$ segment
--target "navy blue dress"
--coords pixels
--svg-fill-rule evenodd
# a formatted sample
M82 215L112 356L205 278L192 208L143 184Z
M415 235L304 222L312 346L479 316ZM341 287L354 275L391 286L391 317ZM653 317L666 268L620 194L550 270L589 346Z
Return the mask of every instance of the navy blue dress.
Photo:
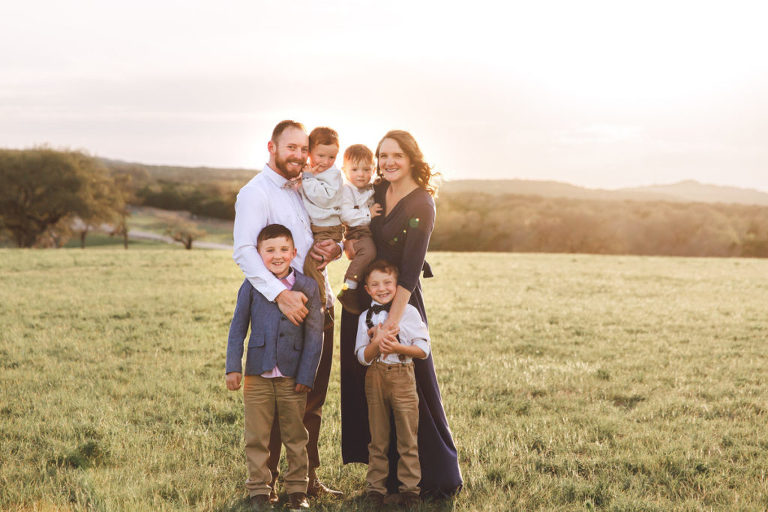
M424 260L435 219L435 206L433 198L423 189L417 188L402 199L387 216L381 215L374 218L371 227L377 250L377 258L388 260L399 268L398 284L411 291L410 304L417 308L423 320L427 321L419 277L423 269L425 277L431 277L430 269ZM418 445L422 476L420 487L424 496L449 496L458 492L463 484L455 447L445 414L433 364L432 354L427 359L413 360L419 401ZM344 464L354 462L367 463L370 438L364 384L366 368L357 361L354 352L359 317L345 310L342 312L340 350L341 378L342 455ZM390 468L388 488L392 492L397 492L396 464L399 457L396 449L395 430L393 425L389 456ZM385 181L375 186L375 200L385 208L385 193L390 183ZM364 310L370 303L370 297L363 291L359 295Z

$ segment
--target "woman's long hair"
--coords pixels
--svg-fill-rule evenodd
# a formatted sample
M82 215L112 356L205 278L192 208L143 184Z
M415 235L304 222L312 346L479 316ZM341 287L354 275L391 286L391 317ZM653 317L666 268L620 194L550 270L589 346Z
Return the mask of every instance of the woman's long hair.
M384 140L389 139L395 140L400 147L408 157L411 163L411 173L418 186L422 188L434 197L437 197L438 181L441 175L439 172L434 172L431 166L424 161L424 157L415 139L409 132L402 130L391 130L381 139L377 146L375 153L377 161L377 175L382 179L382 173L378 163L380 148Z

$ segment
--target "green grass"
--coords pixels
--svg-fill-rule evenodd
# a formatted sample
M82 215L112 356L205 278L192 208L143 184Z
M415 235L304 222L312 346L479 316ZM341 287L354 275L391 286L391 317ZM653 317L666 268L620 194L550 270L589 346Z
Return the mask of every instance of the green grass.
M459 451L466 488L453 504L421 506L425 510L489 511L524 510L602 510L611 511L766 510L768 506L768 352L767 348L768 260L706 259L515 254L439 253L429 255L436 277L424 282L436 365L446 409ZM227 251L123 250L92 248L88 250L0 250L0 510L245 510L242 395L225 390L223 371L226 336L241 275ZM339 447L338 356L336 352L321 438L322 478L351 495L364 488L364 465L341 466ZM366 510L351 497L341 504L321 502L316 510ZM344 263L332 267L333 281L339 283Z

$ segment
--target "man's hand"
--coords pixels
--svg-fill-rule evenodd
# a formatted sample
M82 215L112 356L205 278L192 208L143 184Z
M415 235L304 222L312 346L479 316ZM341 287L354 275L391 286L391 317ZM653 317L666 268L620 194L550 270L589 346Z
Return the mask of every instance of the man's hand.
M383 212L383 208L380 204L376 203L374 203L369 209L371 215L371 219L382 214Z
M305 385L297 383L295 387L295 392L300 393L308 393L311 389L311 388Z
M294 325L300 325L308 313L308 310L305 305L308 300L306 296L301 292L298 291L284 290L275 299L280 310Z
M324 269L329 262L335 260L340 255L341 251L337 243L332 240L328 239L316 242L313 246L310 252L310 256L315 260L321 262L317 267L320 270Z
M228 389L232 391L239 390L241 386L242 373L238 372L231 372L226 375L226 385Z

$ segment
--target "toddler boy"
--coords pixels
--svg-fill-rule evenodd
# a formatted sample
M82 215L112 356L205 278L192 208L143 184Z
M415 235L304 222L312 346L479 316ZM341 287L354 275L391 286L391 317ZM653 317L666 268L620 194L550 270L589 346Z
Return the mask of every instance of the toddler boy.
M334 164L339 150L339 139L336 131L327 127L317 127L309 134L309 163L302 174L301 193L305 207L311 221L311 227L315 242L331 239L338 243L343 239L343 228L340 217L343 183L341 172ZM316 281L320 292L320 298L326 299L325 276L316 267L324 262L318 262L312 258L305 258L304 273Z
M397 466L397 477L400 482L398 501L408 507L419 504L419 484L421 477L417 441L419 400L417 393L412 358L425 358L429 355L430 349L428 329L415 307L408 305L399 323L399 335L383 333L373 327L384 323L397 289L398 268L383 260L377 260L369 266L365 288L372 299L371 307L360 316L355 347L355 354L361 364L370 366L366 371L365 384L371 440L369 444L369 462L366 480L368 500L378 506L384 502L389 465L388 458L390 435L390 408L394 417L399 458ZM373 340L369 335L374 332Z
M290 265L297 253L290 230L281 224L269 224L258 234L257 249L266 268L290 289L303 292L308 299L306 306L309 312L301 325L296 326L280 312L276 303L268 300L245 280L240 288L228 338L226 365L226 387L233 391L241 388L243 344L250 323L251 330L246 359L244 386L245 449L248 471L246 485L252 506L258 510L269 510L272 506L270 498L272 475L267 465L270 435L276 411L278 415L281 438L286 448L288 470L285 476L285 484L291 511L309 508L306 498L308 462L306 448L308 433L303 424L307 393L313 386L322 348L323 316L321 311L322 303L315 281L292 269Z
M372 151L362 143L348 147L344 153L342 169L347 180L343 186L343 194L341 206L341 220L345 227L345 239L354 243L355 255L346 272L344 284L338 298L344 308L354 314L360 314L362 310L359 304L357 294L359 281L367 267L376 258L376 249L370 229L370 223L373 217L381 214L382 207L373 200L374 191L371 181L374 167Z

